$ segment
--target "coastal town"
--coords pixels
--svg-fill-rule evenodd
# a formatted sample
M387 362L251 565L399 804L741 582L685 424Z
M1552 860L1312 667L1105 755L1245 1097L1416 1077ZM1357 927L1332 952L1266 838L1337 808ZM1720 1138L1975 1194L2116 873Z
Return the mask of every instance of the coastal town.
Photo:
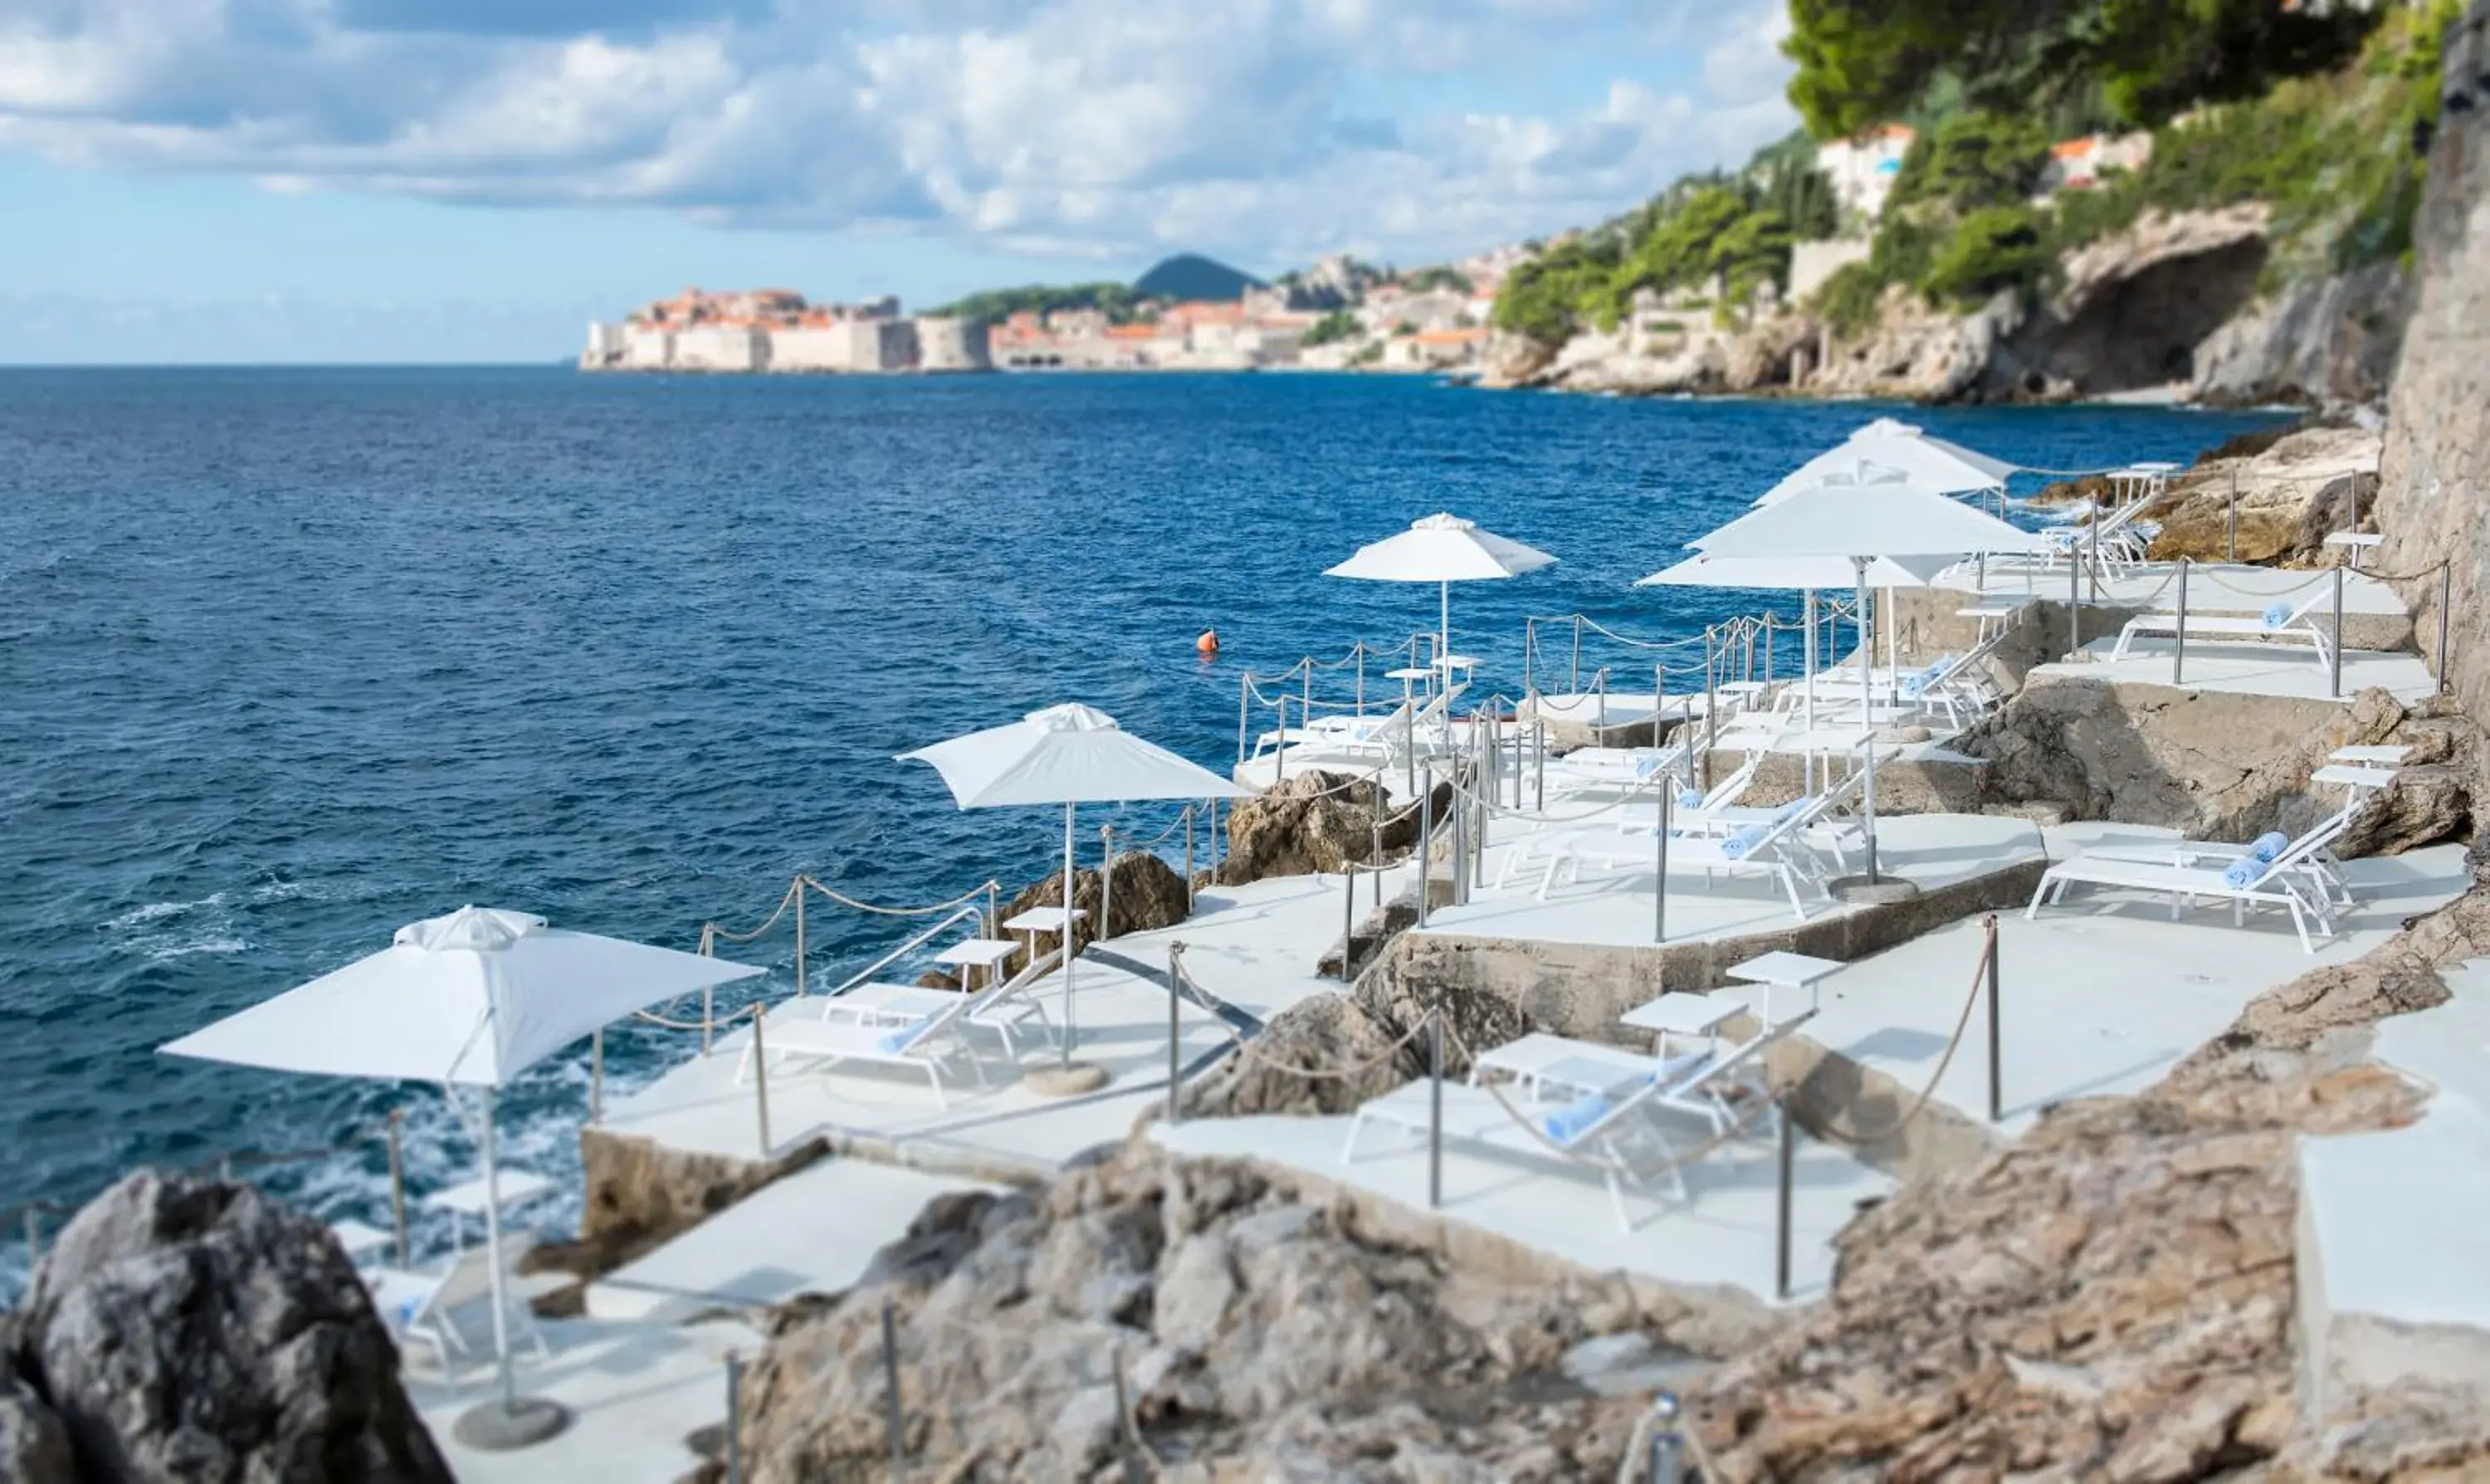
M1267 284L1225 269L1242 287L1232 298L1141 298L1126 313L1094 305L1015 309L998 316L941 311L909 315L892 296L853 303L814 303L796 289L687 290L590 328L580 368L600 371L869 373L1297 369L1478 376L1489 362L1499 295L1516 270L1586 238L1578 230L1408 272L1379 268L1340 252ZM1614 335L1625 355L1649 359L1719 353L1740 331L1815 297L1839 273L1869 259L1873 234L1919 133L1906 125L1890 124L1814 147L1811 164L1834 207L1832 235L1791 243L1774 276L1734 290L1723 272L1690 283L1639 286L1630 293ZM2150 134L2078 136L2052 145L2032 197L2038 203L2139 169L2151 158Z

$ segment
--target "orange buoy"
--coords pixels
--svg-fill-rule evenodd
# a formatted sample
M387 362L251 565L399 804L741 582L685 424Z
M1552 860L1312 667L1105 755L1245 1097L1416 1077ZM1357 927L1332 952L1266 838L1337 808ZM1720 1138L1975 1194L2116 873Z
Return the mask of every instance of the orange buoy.
M1196 649L1199 655L1206 658L1215 656L1219 653L1220 642L1215 630L1205 630L1196 640Z

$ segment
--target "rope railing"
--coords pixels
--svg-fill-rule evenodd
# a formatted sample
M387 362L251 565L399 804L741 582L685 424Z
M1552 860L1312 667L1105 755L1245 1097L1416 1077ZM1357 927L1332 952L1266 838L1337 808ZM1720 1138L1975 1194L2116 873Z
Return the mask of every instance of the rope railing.
M1969 989L1953 1032L1933 1072L1913 1098L1907 1111L1883 1129L1870 1133L1838 1127L1829 1119L1821 1121L1816 1133L1831 1142L1856 1149L1875 1146L1893 1138L1916 1120L1926 1109L1967 1034L1973 1010L1991 982L1998 939L1997 919L1993 914L1985 917L1983 947L1975 963Z

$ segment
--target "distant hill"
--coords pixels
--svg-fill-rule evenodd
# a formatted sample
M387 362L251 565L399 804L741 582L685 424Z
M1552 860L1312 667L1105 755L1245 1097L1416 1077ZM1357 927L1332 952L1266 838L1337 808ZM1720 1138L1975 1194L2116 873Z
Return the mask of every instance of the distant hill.
M1133 283L1133 294L1139 299L1231 301L1240 298L1245 291L1266 286L1261 280L1227 265L1196 254L1180 254L1158 263Z

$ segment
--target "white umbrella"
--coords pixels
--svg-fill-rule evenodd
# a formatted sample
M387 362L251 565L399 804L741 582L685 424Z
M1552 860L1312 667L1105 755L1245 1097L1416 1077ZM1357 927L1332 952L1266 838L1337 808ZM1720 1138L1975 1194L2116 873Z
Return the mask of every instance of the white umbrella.
M1868 654L1867 626L1868 572L1877 558L1960 558L1970 553L2040 551L2047 547L2046 540L1892 471L1863 467L1854 478L1837 478L1798 490L1690 543L1709 557L1768 559L1842 558L1851 566L1858 594L1863 662ZM1871 742L1867 752L1864 804L1868 883L1877 882L1874 802L1875 750ZM1864 710L1873 716L1870 667L1862 662Z
M480 1134L495 1342L505 1417L520 1415L507 1338L494 1130L494 1094L526 1069L606 1024L697 989L762 975L764 970L681 951L549 927L539 916L472 907L397 929L391 946L159 1048L161 1053L280 1070L360 1078L422 1080L481 1090ZM531 1401L526 1410L560 1423L555 1403Z
M1377 581L1436 583L1439 587L1439 655L1449 655L1449 587L1452 582L1505 579L1555 564L1556 557L1477 527L1474 522L1440 512L1416 521L1407 531L1362 547L1346 561L1326 570L1325 575Z
M1115 719L1086 705L1065 704L1030 713L1022 721L972 733L899 755L899 760L924 761L935 767L961 809L1060 803L1064 808L1063 1059L1069 1064L1073 1032L1073 895L1076 808L1082 802L1253 798L1253 792L1121 729Z
M1776 503L1798 490L1822 482L1827 479L1853 474L1863 461L1889 469L1948 495L2002 488L2018 467L1926 433L1923 428L1892 419L1878 419L1854 431L1842 444L1808 461L1754 502L1758 506Z

